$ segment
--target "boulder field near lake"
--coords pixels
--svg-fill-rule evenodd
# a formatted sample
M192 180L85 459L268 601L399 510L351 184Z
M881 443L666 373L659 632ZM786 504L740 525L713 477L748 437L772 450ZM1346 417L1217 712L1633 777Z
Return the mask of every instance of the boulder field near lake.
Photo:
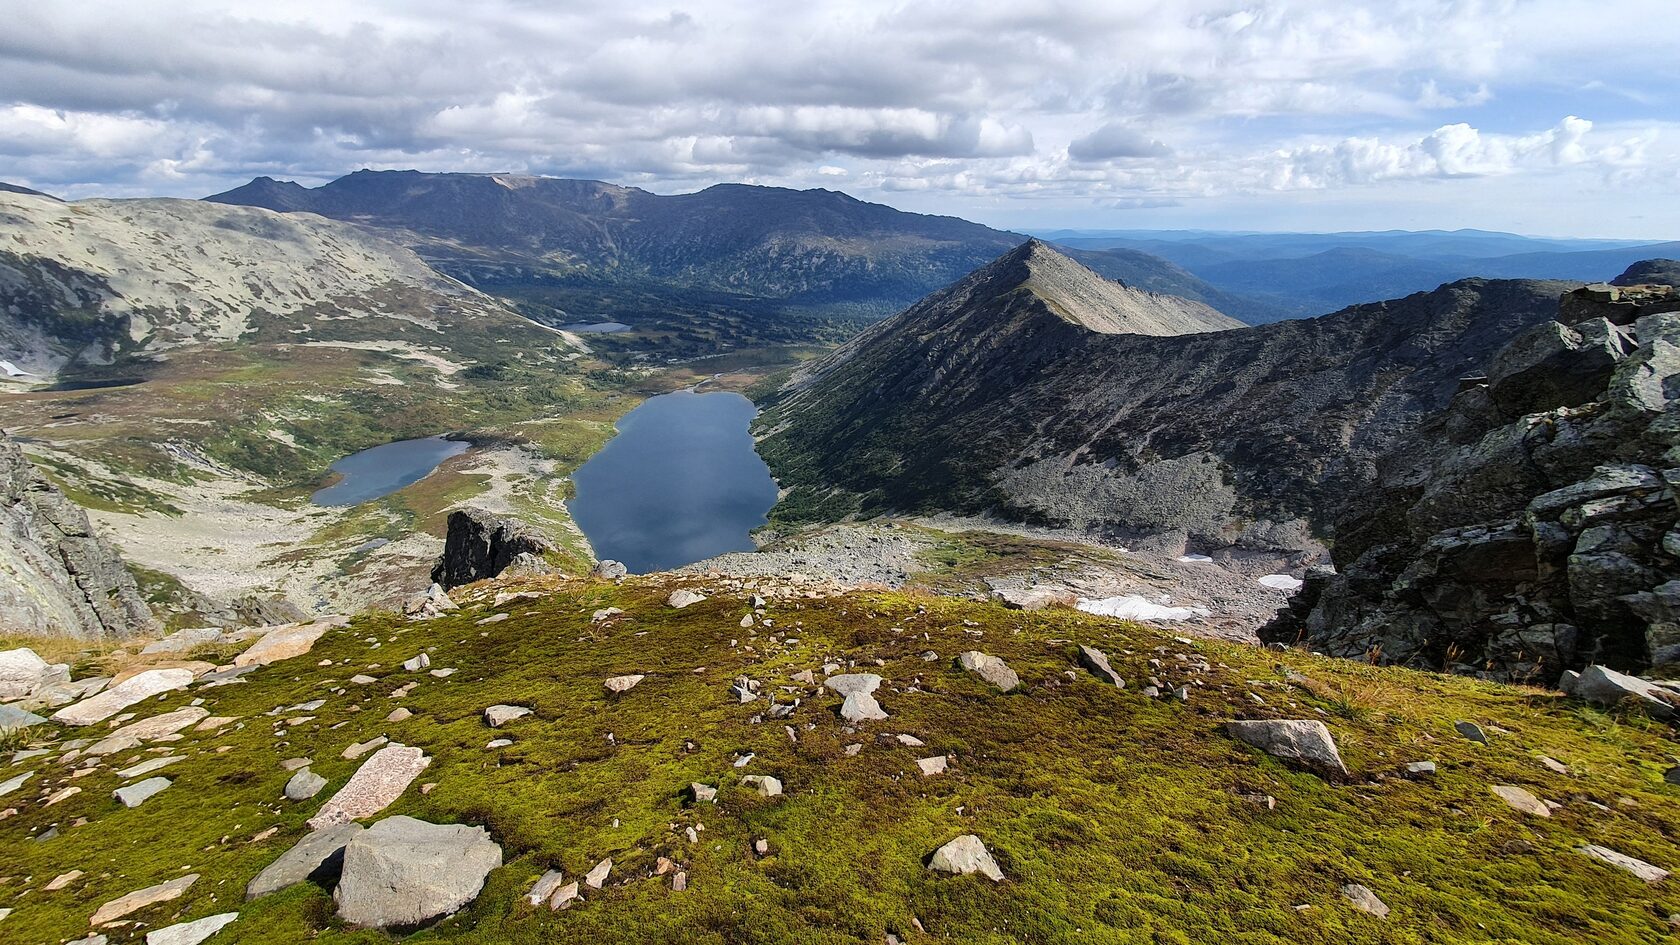
M1632 707L1599 705L1554 692L1219 641L1053 607L1032 611L917 592L852 591L822 580L734 579L715 573L614 579L531 576L480 581L451 591L451 607L428 619L373 612L325 630L307 647L230 676L246 641L199 650L189 684L130 705L108 724L28 727L0 761L0 935L6 942L161 941L196 922L237 943L378 942L424 929L423 940L471 942L956 942L1651 943L1673 933L1676 796L1673 730ZM167 660L108 650L80 655L68 675L127 674ZM112 729L187 710L197 722L155 727L116 751L92 750ZM166 779L167 785L129 807L121 795ZM880 711L848 717L844 708L861 693ZM302 770L324 783L293 792Z

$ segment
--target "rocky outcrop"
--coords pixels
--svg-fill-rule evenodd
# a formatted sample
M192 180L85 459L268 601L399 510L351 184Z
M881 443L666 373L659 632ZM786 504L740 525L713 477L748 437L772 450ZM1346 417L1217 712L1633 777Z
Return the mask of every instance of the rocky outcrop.
M454 912L477 897L489 872L502 865L502 850L482 827L434 824L404 816L385 819L350 839L343 849L342 874L335 896L340 917L351 926L385 928L413 928Z
M433 581L445 590L476 581L495 577L516 566L535 572L543 570L544 555L557 549L552 540L523 523L513 519L501 518L479 509L467 508L450 513L445 548L431 575Z
M156 622L131 573L111 545L94 533L86 513L44 477L9 439L0 436L0 631L18 634L66 634L80 638L123 638L156 629Z
M1680 662L1680 292L1669 285L1592 285L1565 294L1556 317L1516 337L1489 360L1485 377L1469 378L1449 406L1400 442L1384 463L1381 484L1336 525L1335 574L1311 573L1299 601L1261 632L1263 640L1304 643L1328 653L1510 680L1552 682L1561 670L1597 663L1628 671Z

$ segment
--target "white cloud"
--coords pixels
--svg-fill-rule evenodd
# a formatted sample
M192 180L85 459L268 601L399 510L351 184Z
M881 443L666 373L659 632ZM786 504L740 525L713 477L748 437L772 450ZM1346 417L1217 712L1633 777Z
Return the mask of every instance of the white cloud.
M319 181L362 166L515 171L604 177L661 189L687 189L727 178L919 195L925 209L997 212L1004 202L1090 214L1097 208L1153 208L1246 194L1370 191L1414 181L1513 179L1539 204L1558 178L1680 210L1674 190L1680 51L1671 0L1602 0L1584 17L1576 0L1092 0L821 0L796 6L773 0L622 1L609 6L536 4L521 0L384 0L356 5L353 17L328 0L272 0L260 6L198 0L88 0L67 5L0 1L0 175L67 193L213 192L260 173ZM1548 127L1530 116L1600 113ZM1643 24L1637 43L1627 41L1627 23Z

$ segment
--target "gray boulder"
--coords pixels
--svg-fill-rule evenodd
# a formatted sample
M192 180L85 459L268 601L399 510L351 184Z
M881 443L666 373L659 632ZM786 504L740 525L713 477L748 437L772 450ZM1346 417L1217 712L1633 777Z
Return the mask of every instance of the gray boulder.
M283 792L286 799L296 802L310 799L317 795L328 783L327 779L312 772L309 767L305 766L294 773L287 783Z
M593 576L609 580L616 580L626 577L628 573L627 567L620 561L609 559L605 559L596 563L592 570Z
M995 860L978 837L970 834L956 837L936 850L928 863L929 869L960 875L978 873L996 882L1002 882L1005 877Z
M417 927L455 912L478 896L489 873L502 864L502 850L483 828L460 825L437 825L401 815L380 821L350 841L344 849L342 875L335 894L340 918L351 926L401 929Z
M1586 668L1574 683L1573 695L1577 698L1603 706L1626 704L1637 706L1656 718L1673 719L1680 717L1680 699L1672 692L1638 677L1618 672L1601 665L1594 665Z
M1111 666L1107 657L1101 650L1085 645L1079 645L1079 663L1101 681L1119 688L1125 688L1125 682Z
M1021 684L1018 675L1002 659L977 651L965 651L958 656L958 665L964 670L974 674L1006 693Z
M348 823L310 832L251 880L246 889L246 899L250 900L310 880L325 887L335 885L341 872L343 851L351 841L365 830L360 824Z
M1227 722L1227 731L1233 737L1283 761L1333 779L1346 779L1348 773L1329 729L1323 722L1315 720L1259 720Z

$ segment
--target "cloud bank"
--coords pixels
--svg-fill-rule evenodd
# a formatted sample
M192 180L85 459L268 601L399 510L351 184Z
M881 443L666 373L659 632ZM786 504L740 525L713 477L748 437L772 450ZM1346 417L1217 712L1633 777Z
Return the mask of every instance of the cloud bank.
M65 4L0 0L0 178L67 194L206 194L261 174L316 183L365 166L592 176L674 192L732 179L790 186L841 186L859 196L1002 222L1132 225L1139 219L1188 222L1316 207L1407 207L1447 223L1464 213L1555 232L1583 230L1574 216L1590 208L1634 220L1680 209L1680 25L1669 0L1602 0L1585 16L1576 0L1058 0L782 3L765 0L553 5L511 0L342 3L278 0L260 5L146 0Z

